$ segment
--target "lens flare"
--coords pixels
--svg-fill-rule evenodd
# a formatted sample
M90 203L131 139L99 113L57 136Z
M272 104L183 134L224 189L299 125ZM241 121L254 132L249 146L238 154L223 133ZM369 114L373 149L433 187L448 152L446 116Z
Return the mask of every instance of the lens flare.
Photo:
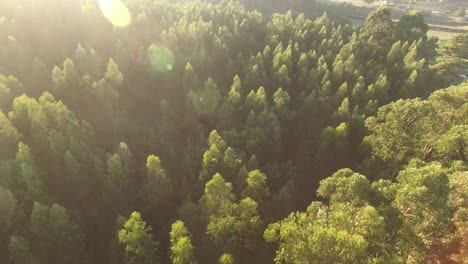
M104 16L116 27L127 27L131 22L131 15L126 5L119 0L99 0L99 7Z
M154 44L152 44L147 50L147 57L153 71L158 72L167 72L172 70L174 66L175 60L175 58L172 52L169 48L165 47L158 46Z
M217 111L216 110L218 107L220 102L220 98L219 94L210 92L209 90L205 89L196 92L192 91L189 92L189 97L192 103L193 109L199 114L209 114L207 115L212 114Z

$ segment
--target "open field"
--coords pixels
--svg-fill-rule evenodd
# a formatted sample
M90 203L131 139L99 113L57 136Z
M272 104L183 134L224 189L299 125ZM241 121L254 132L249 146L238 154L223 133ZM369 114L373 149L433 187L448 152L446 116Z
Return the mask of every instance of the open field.
M468 8L468 1L464 0L447 0L442 2L438 1L421 1L413 4L407 5L406 6L423 11L427 11L432 12L432 11L443 12L447 10L447 9L456 8ZM396 6L404 6L404 5L399 5Z
M463 7L468 9L468 1L462 0L448 0L443 2L435 1L431 2L423 1L412 4L391 4L387 5L392 9L392 18L397 22L401 16L412 10L418 11L424 14L426 22L430 25L429 35L438 37L442 41L450 38L454 35L461 33L468 33L468 21L463 21L459 18L455 18L444 15L442 13L451 8L458 8ZM325 3L337 3L337 15L342 14L354 24L360 25L364 25L365 19L370 12L375 8L381 5L381 2L377 2L372 4L367 4L361 0L329 0L320 2ZM335 5L333 5L329 7L332 9Z
M445 41L453 37L456 33L449 32L442 30L431 30L433 29L429 30L428 35L431 37L436 37L441 41Z
M400 3L391 3L395 1L387 0L388 3L401 8L405 7L414 9L432 11L436 11L443 12L447 8L457 8L461 7L468 8L468 1L464 0L446 0L441 2L439 1L419 1L415 3L410 4L408 3L404 4ZM318 2L324 2L345 3L349 3L358 6L369 7L373 7L381 5L381 2L377 1L373 3L369 4L361 0L318 0Z

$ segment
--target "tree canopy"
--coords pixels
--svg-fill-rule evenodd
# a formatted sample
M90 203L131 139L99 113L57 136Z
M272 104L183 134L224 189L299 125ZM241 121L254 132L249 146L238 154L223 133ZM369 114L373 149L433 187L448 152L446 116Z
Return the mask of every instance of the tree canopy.
M444 43L429 35L423 13L408 12L396 23L388 6L372 10L363 25L352 25L329 5L309 0L174 1L117 0L0 1L0 263L39 264L69 263L74 264L113 263L120 264L273 263L463 263L468 257L467 165L468 149L468 83L465 78L468 61L468 34L459 34Z

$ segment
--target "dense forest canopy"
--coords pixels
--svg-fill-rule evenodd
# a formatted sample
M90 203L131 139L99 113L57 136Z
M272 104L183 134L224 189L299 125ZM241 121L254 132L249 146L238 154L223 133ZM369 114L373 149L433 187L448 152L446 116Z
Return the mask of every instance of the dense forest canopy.
M361 28L323 14L317 17L315 1L244 1L246 6L236 1L102 0L1 0L0 5L0 262L13 264L80 263L152 264L157 263L462 263L468 259L468 82L462 82L468 70L468 34L460 34L443 44L427 36L428 27L420 13L409 13L394 23L387 8L375 9Z

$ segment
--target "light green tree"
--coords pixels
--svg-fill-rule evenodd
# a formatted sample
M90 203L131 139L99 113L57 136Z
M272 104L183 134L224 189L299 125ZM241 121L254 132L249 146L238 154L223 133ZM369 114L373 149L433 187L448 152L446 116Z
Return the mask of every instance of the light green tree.
M234 259L232 255L230 254L225 254L221 255L218 261L219 264L234 264Z
M179 220L172 224L170 235L170 241L171 257L172 263L177 264L193 264L197 263L194 257L194 248L191 241L190 234L188 230L183 222Z
M417 262L424 261L425 258L432 245L439 243L445 237L450 217L449 197L450 191L449 178L440 164L432 163L421 167L417 164L411 165L399 173L397 179L397 188L396 197L394 201L395 206L399 209L401 218L404 221L401 229L401 244L400 248L404 261L413 260Z
M167 201L173 192L173 187L171 182L162 166L160 159L154 155L149 155L147 159L146 166L146 175L143 188L144 192L145 203L150 210L154 210L154 208L161 208Z
M3 160L14 158L17 151L19 140L19 134L17 130L4 114L1 110L0 112L0 144L1 148L0 153L0 159L5 159Z
M119 243L125 246L125 262L128 264L150 264L159 263L158 248L159 250L159 242L153 240L151 233L152 228L145 223L139 212L133 212L130 217L125 223L123 228L119 231L118 236Z
M16 156L16 160L19 166L19 173L21 177L21 182L25 189L25 197L26 201L32 202L34 199L38 199L43 193L43 188L44 184L43 180L43 173L37 165L35 159L32 154L29 146L21 142L18 145L18 151Z
M267 182L267 178L265 174L258 170L253 170L255 171L250 171L246 180L246 188L243 192L243 196L245 197L249 197L259 203L261 203L268 199L270 195L270 192L268 188Z

